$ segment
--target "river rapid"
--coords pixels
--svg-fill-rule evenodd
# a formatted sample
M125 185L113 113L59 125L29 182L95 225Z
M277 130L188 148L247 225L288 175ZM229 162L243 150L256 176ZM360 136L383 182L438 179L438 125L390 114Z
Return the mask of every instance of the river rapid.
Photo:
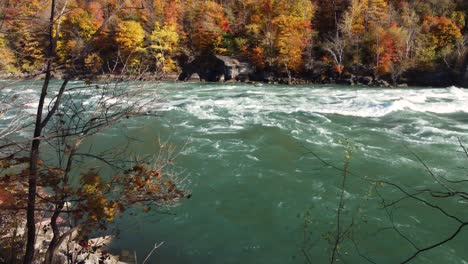
M111 251L135 250L141 261L157 242L165 242L152 256L150 263L328 263L336 231L346 149L351 152L339 227L346 232L339 247L339 259L345 263L367 263L366 257L377 263L399 263L415 253L415 246L422 248L446 238L456 230L457 224L439 211L411 199L402 200L397 207L382 207L382 197L389 203L404 196L397 188L374 181L386 180L412 191L427 188L441 189L424 164L437 176L453 180L466 179L468 172L468 158L462 151L459 141L468 145L468 90L455 87L440 89L416 88L394 89L334 86L302 86L183 83L148 84L147 95L158 96L159 118L145 118L126 122L125 129L111 129L93 138L91 144L97 149L118 146L123 138L136 138L132 148L143 155L158 152L157 138L178 146L179 154L175 162L181 177L187 178L192 196L167 214L154 212L144 214L137 211L119 220L121 231L118 239L110 246ZM467 236L463 233L451 242L419 255L412 263L468 263ZM432 199L452 214L468 219L465 201L450 199ZM35 93L35 89L31 88L22 93Z

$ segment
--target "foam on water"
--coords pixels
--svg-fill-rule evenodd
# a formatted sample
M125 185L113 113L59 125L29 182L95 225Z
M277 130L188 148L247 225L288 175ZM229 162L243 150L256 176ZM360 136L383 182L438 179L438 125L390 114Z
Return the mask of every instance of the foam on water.
M219 133L234 132L253 125L271 126L294 132L293 137L301 137L316 133L325 142L333 141L333 137L345 135L339 130L350 131L350 126L336 126L334 119L340 116L377 120L402 114L413 114L417 116L413 121L414 125L404 125L391 128L383 128L383 130L403 138L414 140L419 136L446 137L464 136L466 129L466 123L449 119L443 122L453 122L450 127L456 127L458 131L453 131L448 128L440 127L446 115L458 113L464 114L468 113L468 91L457 87L449 87L445 89L377 89L340 87L266 86L237 85L161 84L159 86L149 87L144 99L148 101L152 95L164 97L157 105L161 111L167 113L173 111L190 115L201 121L211 121L210 125L199 129L202 133ZM19 93L23 98L28 113L34 114L37 106L38 90L28 87ZM85 105L94 105L97 99L93 97L93 89L82 89L78 92L83 98ZM185 118L180 126L189 127L198 126ZM0 96L18 89L0 90ZM442 120L434 127L432 117ZM106 100L109 104L119 102L114 98ZM73 97L79 90L72 90ZM412 130L411 135L407 134L408 129ZM71 85L82 85L78 82ZM50 104L50 97L46 103Z
M421 89L417 90L401 89L388 90L370 89L364 89L360 90L350 89L300 88L277 89L269 87L233 87L217 89L213 88L188 91L188 97L178 96L176 102L169 102L170 106L165 109L173 109L181 107L200 119L213 120L223 119L227 116L237 120L243 120L247 122L254 122L254 118L259 116L264 117L272 113L284 113L289 114L297 112L302 112L314 115L329 114L335 114L347 116L366 117L383 117L396 112L405 111L440 114L461 113L468 113L468 92L460 88L452 87L445 89ZM222 92L224 96L214 96L210 93L218 94ZM232 89L241 90L232 94ZM242 96L237 96L241 91ZM183 89L181 93L187 93Z

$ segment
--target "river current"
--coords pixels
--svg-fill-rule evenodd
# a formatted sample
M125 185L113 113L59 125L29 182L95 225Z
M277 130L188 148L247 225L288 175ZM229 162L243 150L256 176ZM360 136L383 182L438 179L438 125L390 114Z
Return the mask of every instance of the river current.
M413 254L417 247L423 248L451 235L458 226L439 211L411 199L404 199L395 207L383 207L382 198L390 203L404 195L392 186L374 182L380 180L392 182L410 191L441 187L428 171L450 180L459 180L468 177L468 157L464 155L460 143L468 144L468 90L455 87L440 89L417 88L395 89L331 86L302 86L183 83L148 84L147 94L159 97L159 117L140 119L126 123L124 136L121 128L107 131L93 139L92 144L99 149L117 144L121 138L137 138L133 148L143 154L157 153L157 138L178 146L179 154L175 162L181 176L187 178L192 196L167 213L129 214L118 221L122 230L110 250L135 250L141 261L157 242L165 242L151 257L151 263L328 263L334 242L343 176L346 148L349 152L349 173L346 179L340 227L345 233L339 247L339 260L344 263L367 263L366 258L378 263L399 263ZM420 255L411 263L468 263L467 236L463 233L448 243ZM431 199L451 213L468 219L465 200ZM36 93L31 87L23 93Z

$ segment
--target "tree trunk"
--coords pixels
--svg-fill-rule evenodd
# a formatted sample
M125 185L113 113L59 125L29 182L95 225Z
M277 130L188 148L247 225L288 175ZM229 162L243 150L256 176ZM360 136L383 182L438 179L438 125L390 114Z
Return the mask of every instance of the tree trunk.
M34 257L35 245L35 235L36 231L35 224L35 201L37 189L38 164L39 155L40 137L42 133L42 116L44 104L49 82L51 77L50 70L51 72L51 63L49 60L47 67L47 71L42 90L38 107L37 112L34 134L34 137L31 148L30 160L29 165L30 169L28 183L28 192L27 215L27 241L26 250L23 262L25 264L32 263Z
M27 240L26 249L23 261L24 264L29 264L33 262L35 250L35 236L36 232L35 223L35 207L37 187L38 166L40 139L43 127L42 119L44 104L48 89L51 77L52 63L52 57L54 53L54 48L53 28L55 13L55 0L52 0L51 5L51 10L49 24L49 45L47 53L48 57L45 79L42 88L39 103L38 105L32 144L31 148L29 164L28 193L27 210L27 221L26 225L27 229Z
M57 220L62 210L64 205L63 201L60 202L60 203L56 205L56 208L53 215L51 219L51 226L53 233L53 237L49 244L49 246L46 252L44 263L45 264L52 264L55 254L56 250L59 245L60 233L57 222Z
M62 188L62 193L57 194L57 201L53 216L51 218L51 226L53 233L53 237L46 252L44 264L52 264L57 248L60 246L61 242L60 236L61 237L60 231L58 227L57 220L61 213L65 204L67 194L66 194ZM70 154L68 158L64 176L63 181L63 186L68 186L69 175L72 168L73 160L77 148L81 142L80 139L75 145ZM64 82L65 85L68 82Z
M31 148L30 161L30 169L28 181L28 194L27 217L27 239L26 250L22 264L29 264L33 262L35 250L35 236L36 232L35 223L35 200L37 189L38 166L40 141L43 129L57 109L66 86L71 76L68 76L64 81L58 95L54 106L43 120L43 111L45 99L46 98L51 77L52 67L52 62L56 52L56 44L57 38L54 37L54 28L55 18L56 0L52 0L51 5L51 11L49 21L48 37L49 43L47 53L47 62L46 73L38 105L33 140ZM105 27L111 20L124 6L127 0L120 0L120 4L114 11L101 25L84 47L78 59L84 59L91 49L91 45L94 39ZM62 209L60 208L52 224L52 228L56 227L54 231L54 237L51 243L48 255L49 261L53 261L53 257L55 250L60 243L60 236L59 231L56 225L56 221ZM61 203L57 203L57 210L58 208ZM70 161L67 166L72 166ZM66 169L69 173L70 168Z

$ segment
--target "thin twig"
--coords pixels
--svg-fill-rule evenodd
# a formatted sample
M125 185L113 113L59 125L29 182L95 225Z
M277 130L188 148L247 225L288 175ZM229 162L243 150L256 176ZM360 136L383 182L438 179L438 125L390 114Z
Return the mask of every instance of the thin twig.
M157 249L164 244L164 241L158 244L156 243L153 249L152 249L144 260L142 264L146 264L149 259L156 249Z

